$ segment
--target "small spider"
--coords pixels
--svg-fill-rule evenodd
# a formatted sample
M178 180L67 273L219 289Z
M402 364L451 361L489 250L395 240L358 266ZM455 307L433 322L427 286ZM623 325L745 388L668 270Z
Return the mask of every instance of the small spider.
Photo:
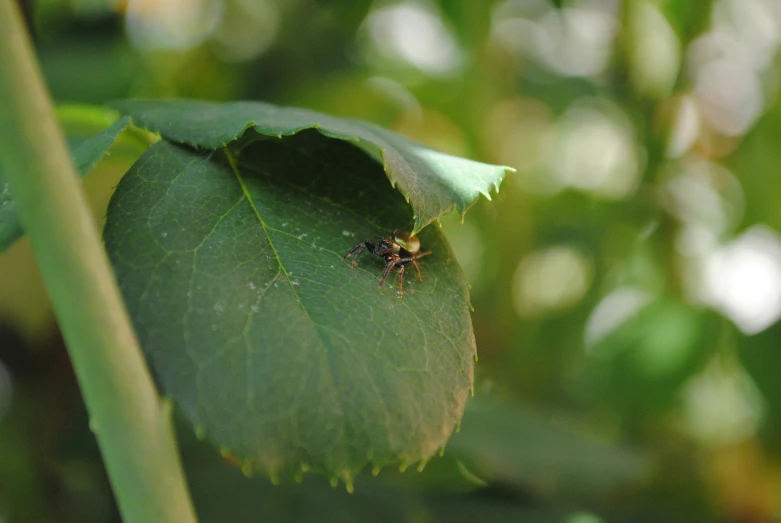
M403 297L403 277L406 265L411 263L416 270L419 280L423 282L419 267L416 260L430 254L432 251L420 252L420 242L417 237L409 233L399 233L395 229L389 237L377 236L378 241L374 243L368 239L359 243L349 250L341 260L342 261L354 254L353 266L357 264L357 258L363 251L367 250L374 255L382 257L386 262L385 268L378 285L378 290L382 287L390 271L394 267L398 269L398 280L399 286L398 297Z

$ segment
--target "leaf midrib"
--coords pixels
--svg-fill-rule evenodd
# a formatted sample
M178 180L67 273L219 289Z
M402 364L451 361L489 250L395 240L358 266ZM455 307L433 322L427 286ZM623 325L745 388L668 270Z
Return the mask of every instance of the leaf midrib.
M278 264L280 272L284 275L301 309L314 329L321 349L325 354L329 372L336 391L336 395L338 399L342 422L342 437L346 437L347 429L347 422L345 405L342 391L336 378L335 363L323 339L320 328L310 315L288 273L267 229L267 225L263 219L239 171L236 159L227 147L222 149L241 188L245 198L253 210L274 254ZM347 451L340 440L340 445Z
M355 217L369 224L376 229L383 230L383 227L368 217L355 211L354 209L346 205L343 205L310 192L300 186L291 183L282 179L275 179L276 182L283 184L287 187L297 191L314 199L319 199L325 201L331 206ZM235 171L240 166L249 170L252 170L263 176L268 175L256 167L246 163L241 164L237 161ZM285 233L283 231L270 227L270 229ZM338 253L333 253L338 256Z

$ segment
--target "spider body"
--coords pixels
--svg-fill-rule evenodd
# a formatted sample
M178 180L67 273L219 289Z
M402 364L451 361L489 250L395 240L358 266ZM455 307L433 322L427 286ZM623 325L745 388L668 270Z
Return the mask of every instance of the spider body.
M420 242L417 237L409 233L400 233L394 229L390 236L375 236L376 242L369 239L362 241L349 250L341 260L343 261L350 256L354 256L353 265L357 264L357 258L362 252L367 251L384 259L386 264L378 285L379 290L393 267L398 270L399 297L403 297L403 277L406 265L411 264L415 268L419 280L423 282L419 267L416 260L432 253L430 252L420 252Z

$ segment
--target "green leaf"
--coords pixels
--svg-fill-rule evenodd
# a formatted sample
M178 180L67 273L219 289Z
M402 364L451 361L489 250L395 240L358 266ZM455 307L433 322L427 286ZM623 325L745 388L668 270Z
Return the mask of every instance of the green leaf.
M453 437L449 447L460 457L465 458L480 477L488 481L528 488L532 486L534 491L586 498L608 494L618 489L636 485L647 479L651 469L647 456L616 446L606 444L570 429L550 422L541 414L528 409L473 399L466 410L461 431Z
M76 144L72 144L72 157L80 175L85 176L103 157L118 137L130 124L130 117L124 116L108 127L90 138L80 141ZM5 250L24 234L22 227L17 215L14 201L7 183L0 172L0 252Z
M56 116L61 126L69 141L76 139L84 140L107 128L116 123L120 116L118 111L103 106L99 106L76 104L60 104L55 107Z
M492 187L497 189L508 167L490 165L452 156L432 150L385 129L364 121L338 118L304 109L280 107L260 102L213 103L198 101L175 101L132 100L112 103L113 107L133 117L136 124L159 133L167 139L199 148L218 149L241 137L249 127L263 135L279 137L292 135L306 129L314 129L326 136L349 142L365 151L384 165L386 173L392 185L397 187L411 205L415 213L414 234L439 217L455 209L464 214L481 193L490 199L489 192Z
M289 138L258 140L240 150L197 151L162 140L147 151L121 181L110 204L104 238L137 333L164 394L173 398L197 432L243 462L246 471L259 466L271 475L316 470L344 480L350 489L353 476L366 465L407 464L426 460L443 447L462 416L466 396L472 384L475 343L468 308L468 290L460 268L439 228L428 228L419 235L424 249L434 252L420 261L424 284L407 272L404 299L397 299L395 276L378 293L378 282L384 263L366 252L355 269L339 258L358 241L412 225L411 210L399 193L385 183L380 166L354 146L307 131Z
M73 152L73 160L79 172L82 176L86 175L103 157L119 136L130 124L130 117L124 116L119 119L112 125L80 144Z

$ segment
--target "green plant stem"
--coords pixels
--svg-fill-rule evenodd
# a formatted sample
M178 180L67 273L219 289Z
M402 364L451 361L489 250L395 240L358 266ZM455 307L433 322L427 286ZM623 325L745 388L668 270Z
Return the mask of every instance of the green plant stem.
M0 0L0 162L16 202L21 221L29 237L64 337L123 518L129 523L174 522L191 522L196 520L184 478L173 433L169 404L159 397L144 361L86 201L60 131L15 0Z

